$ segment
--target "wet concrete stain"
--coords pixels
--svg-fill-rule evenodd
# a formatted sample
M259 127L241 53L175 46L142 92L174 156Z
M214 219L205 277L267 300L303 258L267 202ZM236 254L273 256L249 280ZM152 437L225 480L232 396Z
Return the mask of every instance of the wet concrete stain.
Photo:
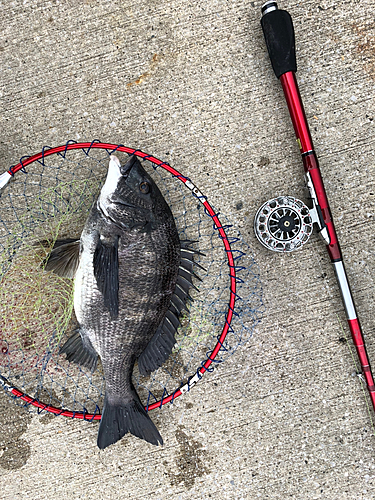
M176 351L178 352L173 352L163 365L162 364L161 370L168 374L172 374L175 379L182 382L188 370L180 351ZM182 318L181 321L182 323Z
M172 376L175 381L175 385L176 389L180 384L186 383L186 379L184 379L188 370L180 351L173 352L160 369L162 373L168 374L166 376ZM147 401L149 394L147 390L145 390L143 386L147 386L148 376L144 377L140 376L138 370L138 366L136 365L134 370L135 380L139 379L140 385L137 389L142 401ZM152 397L150 401L150 404L156 401L160 401L163 396L165 396L165 391L163 387L152 389Z
M375 32L373 23L368 23L364 24L352 24L351 28L358 37L356 45L356 52L361 55L362 60L364 64L365 69L371 78L375 80Z
M26 431L32 417L26 408L17 405L0 389L0 412L1 416L0 421L0 468L8 470L17 470L24 466L29 458L31 453L30 447L22 437Z
M47 390L43 388L38 388L34 396L39 401L46 405L50 405L60 407L61 405L61 400L59 400L54 390L52 389ZM52 420L56 418L56 415L46 411L42 411L39 416L39 420L43 425L47 425Z
M178 472L172 472L168 463L164 462L172 487L182 483L187 490L190 490L193 486L197 477L200 477L210 472L207 466L208 453L203 448L202 444L186 434L184 431L184 427L182 424L176 431L176 439L179 446L179 454L176 458L175 464Z
M258 167L265 167L269 165L270 163L270 159L267 157L262 156L259 161L258 163Z
M51 413L43 413L39 418L40 423L41 423L44 425L48 425L52 420L56 419L56 415L55 415Z

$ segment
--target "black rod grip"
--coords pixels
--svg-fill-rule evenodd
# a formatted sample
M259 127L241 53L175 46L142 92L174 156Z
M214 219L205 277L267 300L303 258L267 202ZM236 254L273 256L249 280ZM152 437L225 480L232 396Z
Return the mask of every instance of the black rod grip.
M283 74L291 71L296 72L297 68L295 48L295 38L293 24L290 14L286 11L277 9L266 13L261 19L261 23L270 59L277 79Z

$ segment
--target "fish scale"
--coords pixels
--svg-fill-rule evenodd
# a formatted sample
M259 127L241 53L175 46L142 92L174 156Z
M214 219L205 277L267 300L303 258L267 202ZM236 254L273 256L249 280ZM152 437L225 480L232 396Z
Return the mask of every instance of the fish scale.
M148 248L144 255L140 252L130 260L122 258L122 253L127 254L126 249L123 253L119 247L119 260L122 264L119 268L119 275L120 289L127 290L127 294L121 294L119 306L119 316L115 322L111 322L109 314L104 308L95 309L95 313L87 310L91 328L97 322L97 326L93 332L93 336L89 335L91 341L96 350L101 357L103 365L108 366L105 370L106 388L107 393L121 397L131 385L127 372L114 366L114 362L107 358L116 350L121 358L120 365L125 364L130 365L132 371L135 360L141 353L147 345L164 316L173 290L165 290L163 281L173 282L176 278L162 271L166 268L160 266L160 260L170 262L171 256L161 259L161 252L151 252L149 249L157 239L161 242L166 240L166 235L159 231L161 237L157 238L154 231L154 242L150 242L150 237L143 237L143 248ZM155 271L155 255L159 255L159 275ZM109 330L111 327L111 336L101 336L100 332ZM127 356L130 349L132 353L131 361ZM136 273L130 274L131 269L137 269ZM132 334L126 336L126 331ZM121 344L121 356L119 346ZM160 290L164 290L161 294Z

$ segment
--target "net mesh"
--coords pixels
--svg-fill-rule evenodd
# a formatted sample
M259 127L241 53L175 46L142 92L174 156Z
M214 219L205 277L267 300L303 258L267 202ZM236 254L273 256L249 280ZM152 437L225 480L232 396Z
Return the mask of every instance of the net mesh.
M80 412L99 413L103 402L105 383L100 362L93 374L73 363L66 362L65 355L59 355L59 347L67 340L76 324L73 305L73 281L43 270L44 260L57 238L79 237L91 206L97 197L108 170L109 150L96 148L91 150L79 149L65 151L64 155L54 154L28 165L26 171L17 173L1 191L0 210L0 374L18 389L45 404ZM188 313L183 316L176 338L177 342L171 355L164 365L148 377L141 377L136 366L133 374L134 384L143 402L147 405L162 400L167 394L172 394L197 372L214 348L225 323L228 306L230 281L227 254L214 223L202 204L180 180L164 169L146 160L142 163L155 180L172 210L181 239L193 240L195 249L202 253L195 259L200 266L197 272L202 281L194 283L199 291L192 291L193 299ZM221 222L231 243L236 269L236 301L233 321L213 363L221 363L251 336L263 313L262 290L258 270L247 245L237 230L220 215ZM125 153L116 152L122 163L129 157Z

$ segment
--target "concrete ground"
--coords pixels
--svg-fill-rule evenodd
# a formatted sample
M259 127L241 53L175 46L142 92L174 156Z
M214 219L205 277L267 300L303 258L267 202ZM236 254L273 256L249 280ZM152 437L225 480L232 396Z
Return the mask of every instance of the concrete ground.
M358 376L352 342L341 341L348 333L339 293L324 245L315 234L302 250L289 254L272 254L258 244L251 227L256 209L268 199L285 193L306 200L301 160L280 85L271 69L259 21L261 3L230 0L172 1L2 0L0 13L1 105L0 163L4 171L22 156L38 152L45 145L60 145L70 139L89 141L96 138L141 149L163 159L191 177L207 196L240 230L251 247L261 271L266 312L252 339L190 392L152 415L165 441L164 447L155 448L130 436L101 452L96 446L97 424L46 416L31 415L1 392L0 435L0 499L12 500L17 498L128 499L289 499L369 500L375 497L375 451L374 416ZM375 366L375 244L375 160L374 156L375 6L371 0L279 1L279 7L288 10L293 17L297 41L298 79L332 209L370 358Z

